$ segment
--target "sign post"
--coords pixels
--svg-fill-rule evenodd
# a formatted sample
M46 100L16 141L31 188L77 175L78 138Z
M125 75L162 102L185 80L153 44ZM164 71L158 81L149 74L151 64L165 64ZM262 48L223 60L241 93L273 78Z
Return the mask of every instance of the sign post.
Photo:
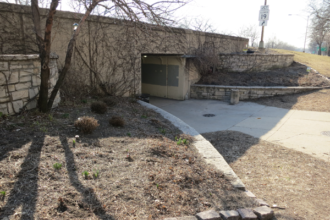
M259 26L262 26L261 40L259 44L259 51L263 52L265 50L264 45L263 36L264 38L264 27L268 25L267 24L269 19L269 6L267 4L267 0L265 0L265 4L262 6L261 7L259 14Z

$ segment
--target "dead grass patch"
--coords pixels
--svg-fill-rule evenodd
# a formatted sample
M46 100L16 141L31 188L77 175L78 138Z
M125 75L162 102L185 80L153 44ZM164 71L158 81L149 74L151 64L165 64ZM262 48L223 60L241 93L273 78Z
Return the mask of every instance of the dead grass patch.
M284 54L294 54L294 61L302 63L315 69L323 75L324 75L330 78L330 57L326 56L321 56L314 54L305 53L294 51L285 50L281 49L271 49L274 50L276 52Z
M264 105L271 106L288 109L300 110L313 111L326 112L330 112L330 89L319 90L315 91L289 95L282 96L278 96L249 100L249 101Z
M276 219L281 220L310 220L329 219L330 207L330 163L324 161L313 157L309 155L261 140L239 132L231 131L223 131L203 134L218 150L224 157L249 190L253 192L257 197L263 199L270 205L276 204L280 207L284 207L284 210L276 209L275 212Z
M126 99L123 100L103 115L91 113L89 105L83 104L74 108L63 105L55 111L53 120L43 114L11 116L1 122L0 157L0 191L6 191L6 196L0 203L0 220L4 217L27 219L110 219L161 219L169 217L192 215L211 208L218 209L233 209L255 206L254 201L246 197L243 192L236 189L225 179L222 173L217 172L214 168L207 165L191 145L178 145L174 137L180 137L181 132L169 122L158 114ZM79 117L83 116L94 117L100 125L92 134L84 134L77 131L74 126L74 121ZM128 124L123 128L109 126L107 118L120 114ZM142 118L141 114L156 120L160 123L153 124L146 118ZM54 163L62 164L61 169L54 169ZM78 133L81 138L74 144L73 140ZM161 125L166 127L166 132L159 131ZM84 170L88 172L87 179L83 175ZM47 130L41 129L46 126Z

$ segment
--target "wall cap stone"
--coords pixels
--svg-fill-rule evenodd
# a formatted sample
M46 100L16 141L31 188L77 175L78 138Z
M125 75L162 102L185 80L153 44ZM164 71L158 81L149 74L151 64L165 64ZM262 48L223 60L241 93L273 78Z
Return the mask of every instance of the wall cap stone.
M0 60L3 61L8 61L25 60L38 59L39 57L39 55L37 54L28 55L22 54L11 54L7 55L8 54L4 55L0 55Z
M191 87L208 87L212 88L229 89L276 89L280 90L291 89L295 89L299 90L310 89L314 90L315 89L325 89L330 88L330 86L324 87L292 87L274 86L232 86L214 85L209 85L193 84L195 85L191 85Z

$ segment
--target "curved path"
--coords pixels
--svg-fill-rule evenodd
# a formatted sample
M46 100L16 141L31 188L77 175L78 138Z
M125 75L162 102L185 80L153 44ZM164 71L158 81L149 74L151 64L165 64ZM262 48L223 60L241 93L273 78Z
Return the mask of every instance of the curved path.
M174 115L201 133L229 130L237 131L274 143L303 152L330 162L330 113L309 111L291 110L265 106L249 102L241 102L236 105L230 105L225 102L213 100L197 100L193 99L182 101L173 100L151 97L150 103ZM204 117L203 114L214 114L214 117Z

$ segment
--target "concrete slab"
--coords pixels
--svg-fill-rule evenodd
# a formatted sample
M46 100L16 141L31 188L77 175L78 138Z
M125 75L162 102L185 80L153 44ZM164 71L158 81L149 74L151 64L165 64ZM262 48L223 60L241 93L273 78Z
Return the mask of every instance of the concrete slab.
M292 110L278 108L265 106L249 102L241 102L236 105L229 105L229 103L216 100L196 100L192 99L184 101L170 100L161 98L151 97L151 104L163 109L179 118L187 124L194 128L200 133L228 130L243 132L254 137L269 141L278 144L300 151L325 160L330 160L330 136L325 136L324 131L330 131L330 113ZM205 114L215 114L215 117L208 118L203 116Z

